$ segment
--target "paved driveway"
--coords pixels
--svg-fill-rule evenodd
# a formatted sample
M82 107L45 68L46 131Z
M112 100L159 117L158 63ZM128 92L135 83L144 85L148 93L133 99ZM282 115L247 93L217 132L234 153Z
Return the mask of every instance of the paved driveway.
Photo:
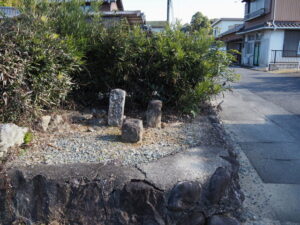
M265 192L268 196L269 202L269 207L271 207L276 219L280 220L284 225L286 221L296 222L300 224L300 74L274 74L239 68L235 70L242 76L240 83L234 85L234 92L226 94L222 108L221 116L226 128L232 135L251 163L262 183Z

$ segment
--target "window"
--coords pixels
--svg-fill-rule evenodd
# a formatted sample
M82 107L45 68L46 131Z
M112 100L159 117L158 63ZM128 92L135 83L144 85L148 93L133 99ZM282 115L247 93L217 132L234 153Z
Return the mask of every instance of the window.
M259 41L262 39L263 34L261 33L256 33L256 40Z
M245 42L246 54L252 54L253 52L253 43L248 43L250 42L246 43Z
M295 57L296 55L300 55L300 31L286 30L288 31L285 31L284 45L283 50L283 56L286 57Z
M254 41L255 39L255 35L248 35L248 41Z

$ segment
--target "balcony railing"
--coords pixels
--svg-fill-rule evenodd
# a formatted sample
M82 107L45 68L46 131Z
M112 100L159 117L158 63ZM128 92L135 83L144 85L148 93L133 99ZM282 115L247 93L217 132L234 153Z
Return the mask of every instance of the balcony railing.
M271 63L275 63L273 64L280 63L299 63L300 61L300 55L298 51L296 50L272 50L271 59Z
M0 18L6 17L11 18L19 15L20 13L21 12L17 9L12 7L0 7Z
M265 14L266 10L265 8L262 8L258 10L251 13L245 15L245 21L248 21L252 19L256 18Z

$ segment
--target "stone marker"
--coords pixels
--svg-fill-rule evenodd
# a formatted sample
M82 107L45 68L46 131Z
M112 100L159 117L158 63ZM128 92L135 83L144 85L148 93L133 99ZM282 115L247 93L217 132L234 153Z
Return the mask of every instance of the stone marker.
M146 113L147 121L147 125L148 127L157 128L161 128L161 124L162 110L162 101L158 100L153 100L148 104L148 108Z
M111 91L110 96L109 106L108 119L108 125L110 126L114 126L121 127L123 122L124 116L124 110L125 104L126 92L123 90L119 89L115 89Z
M122 140L125 142L134 143L138 142L142 140L144 130L143 128L143 124L142 120L136 119L128 119L123 123L122 130Z
M14 124L0 124L0 158L7 152L8 148L18 145L18 146L24 143L24 139L25 135L28 131L28 128L26 128L20 127Z

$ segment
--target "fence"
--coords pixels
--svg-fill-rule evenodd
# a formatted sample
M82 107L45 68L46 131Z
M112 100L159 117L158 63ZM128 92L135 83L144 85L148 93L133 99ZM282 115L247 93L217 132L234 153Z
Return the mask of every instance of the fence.
M271 57L271 63L275 63L273 64L280 63L299 63L300 61L300 52L299 52L296 50L272 50Z

